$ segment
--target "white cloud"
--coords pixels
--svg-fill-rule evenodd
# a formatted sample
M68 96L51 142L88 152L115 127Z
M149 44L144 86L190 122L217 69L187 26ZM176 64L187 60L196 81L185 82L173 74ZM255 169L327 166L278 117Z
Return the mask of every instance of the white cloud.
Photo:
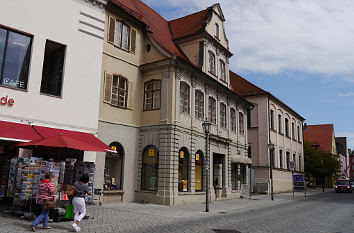
M279 73L285 71L299 71L335 77L339 75L345 76L346 81L353 82L354 78L350 76L354 71L354 46L353 42L354 34L354 1L348 0L336 1L332 0L219 0L226 19L226 28L231 50L235 54L231 61L231 67L235 70L261 72L271 74ZM151 0L144 1L153 8L158 7L175 8L176 10L173 15L164 15L169 19L179 17L206 8L216 2L215 0L167 0L163 1Z
M353 91L352 93L342 93L338 94L338 96L343 97L349 97L354 96L354 95Z

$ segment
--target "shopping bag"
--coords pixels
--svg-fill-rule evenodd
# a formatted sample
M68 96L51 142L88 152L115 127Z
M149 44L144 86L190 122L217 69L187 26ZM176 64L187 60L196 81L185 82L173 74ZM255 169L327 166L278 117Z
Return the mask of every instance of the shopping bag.
M73 205L67 205L65 209L65 211L64 218L67 219L73 219L74 217L74 209Z

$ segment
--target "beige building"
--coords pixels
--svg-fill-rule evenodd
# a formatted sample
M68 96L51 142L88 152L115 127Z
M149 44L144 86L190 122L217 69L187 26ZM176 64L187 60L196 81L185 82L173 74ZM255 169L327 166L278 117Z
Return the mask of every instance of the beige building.
M249 101L255 105L251 111L248 128L248 137L249 149L252 160L251 185L254 191L259 183L258 188L265 183L270 184L269 178L270 158L270 152L268 148L269 142L273 143L275 147L274 152L273 178L274 184L274 192L284 192L292 190L292 172L289 166L290 161L293 161L295 165L295 173L304 173L304 167L303 139L302 124L305 119L280 100L275 97L270 93L265 91L251 83L235 73L230 72L232 86L236 92L244 97Z
M206 188L210 188L211 200L239 197L241 187L247 189L248 179L248 170L252 161L247 155L247 110L253 105L230 89L229 73L229 59L232 55L229 50L224 24L225 19L218 3L202 11L171 21L167 21L140 0L116 0L108 2L107 9L103 51L101 92L98 137L118 152L102 154L102 159L96 161L96 187L104 187L104 202L129 201L150 202L168 205L173 205L204 201ZM209 187L206 187L205 140L202 124L207 117L212 124L210 138L210 168Z

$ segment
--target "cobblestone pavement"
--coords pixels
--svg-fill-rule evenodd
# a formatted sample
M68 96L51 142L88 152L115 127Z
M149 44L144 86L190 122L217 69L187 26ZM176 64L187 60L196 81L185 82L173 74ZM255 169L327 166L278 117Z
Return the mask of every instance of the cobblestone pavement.
M354 194L336 193L328 189L326 193L322 193L313 191L312 196L305 198L298 192L293 198L291 194L281 194L275 195L275 201L270 201L269 197L264 195L254 196L250 199L242 199L219 201L210 205L211 212L205 214L203 204L197 204L185 206L176 206L172 207L149 204L128 203L114 204L99 206L87 206L91 217L87 220L83 220L81 226L83 232L187 232L208 232L212 233L219 232L214 229L229 229L230 233L245 232L253 233L274 232L284 233L289 232L307 232L312 233L321 232L337 233L354 232ZM11 215L0 213L0 232L30 232L29 227L30 221L20 219ZM50 223L52 230L42 230L38 225L37 232L70 232L72 222Z

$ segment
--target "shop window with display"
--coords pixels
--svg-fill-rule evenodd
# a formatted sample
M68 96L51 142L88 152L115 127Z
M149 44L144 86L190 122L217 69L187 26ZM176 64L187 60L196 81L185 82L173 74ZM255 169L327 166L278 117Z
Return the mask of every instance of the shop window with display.
M204 156L202 151L198 150L196 154L195 155L195 191L203 191L203 170L204 160Z
M188 172L189 162L189 153L187 149L186 148L182 148L179 152L179 156L178 175L178 191L181 192L187 192L188 190L188 180L189 176Z
M122 190L122 182L123 168L124 154L124 150L123 146L119 143L118 142L114 142L109 145L112 149L112 150L117 152L107 152L106 155L105 161L104 182L104 190Z
M232 190L236 190L238 189L238 185L240 180L240 178L238 174L238 164L236 163L231 163L231 176Z
M143 153L142 160L141 185L141 189L144 190L157 191L158 185L158 178L159 158L159 154L158 149L154 146L151 145L144 148Z

